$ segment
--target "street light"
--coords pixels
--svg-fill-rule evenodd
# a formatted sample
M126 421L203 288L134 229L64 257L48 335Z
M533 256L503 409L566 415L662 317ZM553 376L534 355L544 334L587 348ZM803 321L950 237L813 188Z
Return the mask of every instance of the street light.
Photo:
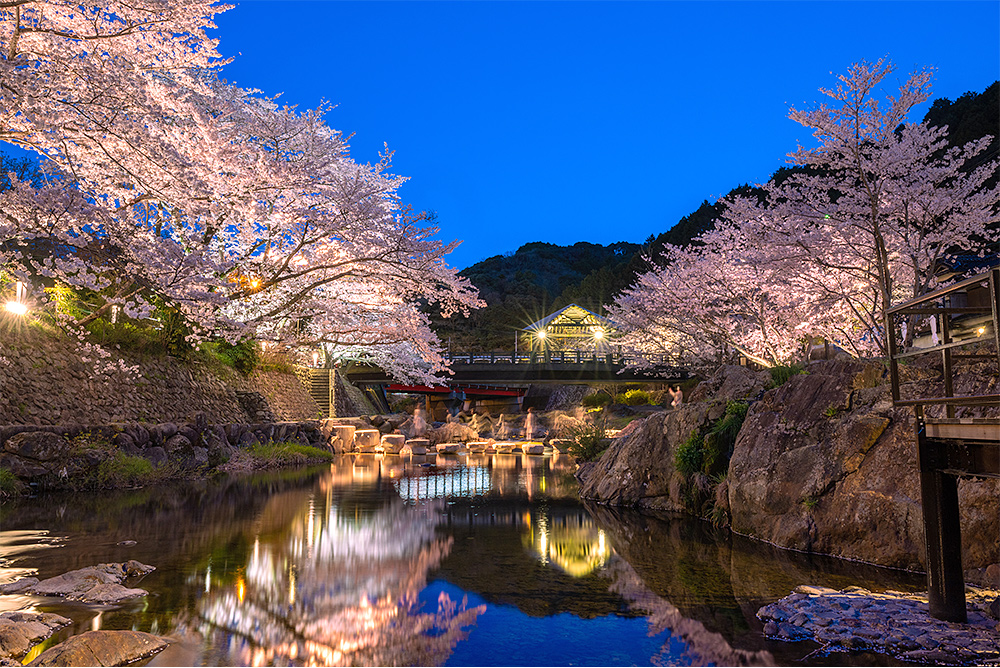
M28 309L27 305L23 301L25 290L23 282L17 280L16 285L16 289L15 300L9 301L4 306L5 310L19 316L23 316L27 313Z
M5 310L16 315L21 316L25 315L28 310L27 306L23 303L16 301L8 301L5 305Z

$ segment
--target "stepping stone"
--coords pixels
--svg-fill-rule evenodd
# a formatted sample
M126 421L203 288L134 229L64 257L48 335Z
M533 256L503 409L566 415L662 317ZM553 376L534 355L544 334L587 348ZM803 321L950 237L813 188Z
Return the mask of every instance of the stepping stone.
M354 451L362 453L374 453L376 448L381 443L381 433L375 429L364 429L360 430L356 430L354 434Z
M384 434L381 439L380 447L383 452L389 454L399 454L407 442L404 435L400 434Z

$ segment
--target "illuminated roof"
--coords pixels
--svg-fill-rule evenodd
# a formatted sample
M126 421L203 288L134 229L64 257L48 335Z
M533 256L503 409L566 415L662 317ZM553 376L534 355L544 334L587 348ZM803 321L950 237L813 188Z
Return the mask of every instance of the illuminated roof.
M617 327L613 321L574 304L570 304L547 316L525 327L522 331L533 332L546 329L558 336L581 336L590 335L596 327L602 329L610 334L617 331Z

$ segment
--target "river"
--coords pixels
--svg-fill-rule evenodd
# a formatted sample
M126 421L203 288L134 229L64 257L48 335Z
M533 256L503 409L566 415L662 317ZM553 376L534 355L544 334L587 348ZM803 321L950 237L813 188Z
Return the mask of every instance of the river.
M98 563L136 559L157 568L137 584L150 594L120 606L93 606L34 596L0 596L0 610L26 609L60 613L74 621L27 657L69 636L93 629L134 629L171 637L171 647L148 661L148 665L740 665L785 664L805 658L804 665L894 664L878 654L818 656L812 643L776 643L763 638L755 610L803 584L920 590L925 584L921 576L785 551L733 535L701 521L583 505L579 500L572 457L513 455L413 456L346 455L323 467L91 494L55 494L0 503L0 584L30 574L45 578Z

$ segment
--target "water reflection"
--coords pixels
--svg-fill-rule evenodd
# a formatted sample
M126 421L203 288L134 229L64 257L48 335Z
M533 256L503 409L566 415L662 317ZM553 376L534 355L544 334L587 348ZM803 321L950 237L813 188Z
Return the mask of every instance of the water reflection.
M209 592L198 605L202 634L228 635L229 660L242 665L435 665L442 663L483 609L467 609L442 595L434 612L420 610L418 594L426 586L428 572L436 568L451 546L451 539L439 537L436 531L440 508L434 504L411 506L395 500L360 513L358 508L348 510L334 501L334 476L322 479L318 494L312 495L288 525L287 534L281 537L256 536L248 562L235 583Z
M129 492L45 498L0 504L0 583L32 570L41 578L97 563L135 558L158 568L140 584L153 595L120 608L101 609L36 597L0 597L0 605L43 609L72 617L75 623L66 635L96 628L131 628L174 636L175 642L152 665L434 665L451 662L463 665L527 665L683 663L751 664L799 660L810 648L776 648L763 639L755 613L759 606L785 595L797 584L906 588L903 578L851 564L787 553L711 531L704 523L580 505L571 457L516 455L435 455L407 458L371 454L341 457L324 470L195 482Z

